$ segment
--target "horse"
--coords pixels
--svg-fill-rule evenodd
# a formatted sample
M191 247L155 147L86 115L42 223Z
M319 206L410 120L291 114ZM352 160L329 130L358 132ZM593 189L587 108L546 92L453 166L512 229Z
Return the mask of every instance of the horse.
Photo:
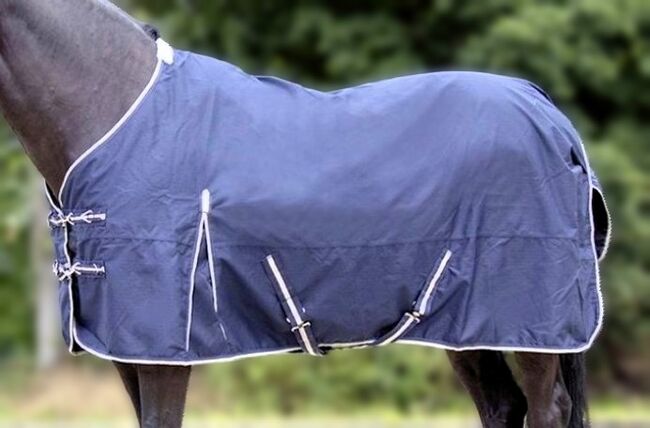
M51 199L64 187L68 171L132 108L162 62L171 62L173 55L161 40L155 28L138 21L106 0L0 0L0 110L23 146L27 155L44 178ZM522 377L516 380L504 355L505 348L478 347L465 349L441 346L445 349L459 380L471 396L483 426L492 428L529 426L533 428L560 427L578 428L588 425L586 392L585 347L575 348L573 352L512 348ZM98 355L113 361L133 405L138 422L143 427L181 427L192 363L154 363ZM104 219L91 213L60 213L52 220L55 226L62 226L68 239L66 225L76 219L89 223ZM315 354L307 323L294 323L288 319L302 349ZM284 280L271 257L267 265L282 293ZM400 334L407 323L417 324L421 314L410 312L397 329ZM209 195L203 194L200 231L210 206ZM69 266L61 272L71 288L75 280ZM67 337L72 353L85 350L78 348L74 337ZM99 275L104 269L94 265L87 269ZM600 210L598 197L591 201ZM292 303L292 295L284 300Z

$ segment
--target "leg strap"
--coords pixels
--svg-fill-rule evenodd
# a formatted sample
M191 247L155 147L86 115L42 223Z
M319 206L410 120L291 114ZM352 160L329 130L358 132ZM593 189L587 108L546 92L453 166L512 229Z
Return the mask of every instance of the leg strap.
M272 283L285 314L287 320L291 326L291 330L295 335L297 340L304 352L314 356L321 356L325 354L319 347L313 335L310 321L304 319L303 317L305 310L291 288L282 275L276 261L272 255L268 255L264 261L264 267Z
M422 318L429 315L433 293L446 268L452 254L450 250L446 250L441 259L428 279L424 287L420 292L410 311L405 313L397 324L389 331L374 342L372 346L383 346L394 342L404 336L420 322Z

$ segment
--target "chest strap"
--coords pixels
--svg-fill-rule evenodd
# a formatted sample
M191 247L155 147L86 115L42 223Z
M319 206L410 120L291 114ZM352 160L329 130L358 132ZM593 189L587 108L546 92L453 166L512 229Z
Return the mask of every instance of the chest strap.
M275 259L272 255L268 255L264 261L264 267L273 285L288 322L291 326L291 330L295 335L299 344L303 351L313 356L321 356L325 354L319 347L312 332L311 323L303 317L305 313L305 309L295 295L293 290L285 280L279 269Z
M89 224L106 221L106 213L96 213L92 210L88 210L80 214L70 213L65 215L61 213L55 212L49 216L48 221L50 227L62 227L68 225L74 226L76 224Z
M393 328L373 342L372 346L385 346L398 340L414 328L425 317L429 315L431 308L431 304L433 293L436 287L445 271L452 254L450 250L446 250L442 258L429 277L424 288L420 292L410 311L405 313L397 324Z
M106 272L105 267L102 263L97 263L83 264L78 262L71 265L65 263L65 264L55 261L52 268L53 272L60 281L65 281L76 275L78 276L85 275L93 276L97 277L104 276Z

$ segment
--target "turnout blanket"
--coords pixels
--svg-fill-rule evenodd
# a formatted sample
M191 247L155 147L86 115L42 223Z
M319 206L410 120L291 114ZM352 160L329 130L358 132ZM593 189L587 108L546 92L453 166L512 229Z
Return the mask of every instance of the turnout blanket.
M253 76L221 60L173 49L159 39L158 64L149 84L120 122L71 166L59 195L48 194L53 209L49 219L55 247L64 338L73 352L87 351L104 358L129 362L189 364L292 351L321 355L335 347L378 346L399 342L455 349L489 349L560 353L587 350L600 328L603 315L597 259L605 253L610 225L600 189L575 128L538 87L522 79L472 72L442 72L401 77L325 93L272 77Z

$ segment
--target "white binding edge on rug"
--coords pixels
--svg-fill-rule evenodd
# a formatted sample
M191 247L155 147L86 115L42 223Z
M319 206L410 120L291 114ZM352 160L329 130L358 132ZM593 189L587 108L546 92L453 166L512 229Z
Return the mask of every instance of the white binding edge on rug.
M63 205L62 197L67 183L74 169L93 152L111 138L128 120L140 105L152 88L157 80L161 70L163 62L169 65L173 64L174 58L174 51L172 47L162 39L159 38L156 42L157 50L157 63L150 79L142 91L122 117L117 121L113 127L96 142L79 156L66 171L59 191L57 196L59 205Z
M602 257L606 253L609 242L609 238L611 235L611 221L604 196L594 185L592 177L592 171L584 143L580 137L578 137L583 157L587 171L587 176L589 188L589 202L588 206L590 225L590 237L594 262L595 276L599 310L597 324L590 338L585 346L580 350L574 352L581 352L590 348L602 329L604 318L604 300L601 285L601 279L599 262L603 258L599 258L595 238L595 230L596 226L594 217L593 198L596 191L601 197L607 213L608 221L606 236L607 235L605 247L603 250Z
M591 229L590 237L594 259L595 276L599 310L597 325L586 344L577 348L537 348L475 345L459 347L422 339L402 339L393 343L400 344L415 345L455 351L488 350L512 352L552 353L553 354L582 352L590 348L601 330L604 318L604 302L601 286L599 263L604 257L610 244L612 227L610 214L603 193L593 185L591 168L583 141L579 139L587 171L587 176L589 188L589 217ZM72 291L72 280L68 279L68 285L70 308L69 328L70 334L69 352L76 356L81 353L72 351L75 342L85 351L102 359L128 363L175 365L185 366L190 365L232 361L259 356L283 354L301 350L300 346L217 358L185 361L121 358L102 353L93 349L81 341L78 336L75 324ZM82 154L70 167L66 173L58 196L59 204L62 204L62 197L65 186L74 168L106 141L128 120L150 91L160 74L162 63L172 64L174 57L173 48L162 39L157 39L157 65L150 80L136 100L124 115L105 135ZM593 211L593 198L594 192L598 192L604 204L608 219L605 245L600 258L598 257L595 240L595 223ZM374 340L367 340L358 342L319 344L324 347L360 349L369 345ZM61 212L59 205L55 204L47 187L46 193L50 203L57 212ZM71 263L67 248L68 240L67 229L64 236L65 254L67 261Z

